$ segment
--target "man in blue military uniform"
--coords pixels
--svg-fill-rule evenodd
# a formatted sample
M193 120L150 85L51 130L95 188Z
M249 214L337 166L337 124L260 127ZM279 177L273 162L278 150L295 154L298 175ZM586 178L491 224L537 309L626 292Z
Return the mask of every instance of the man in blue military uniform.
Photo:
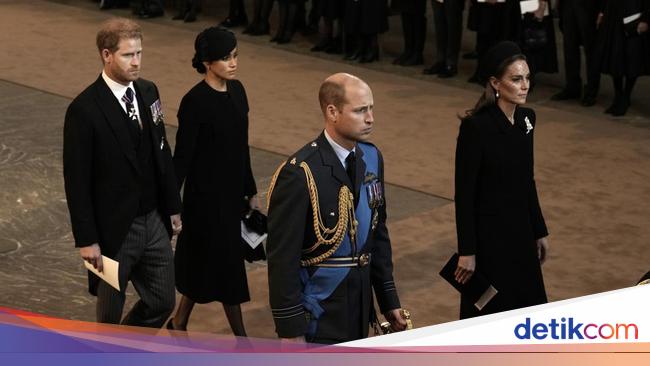
M380 151L367 141L373 129L373 98L371 90L365 82L352 75L340 73L328 77L320 88L319 99L325 122L325 129L316 140L308 143L279 168L273 178L269 192L268 240L267 244L269 271L270 301L277 334L282 338L303 340L316 343L333 344L367 337L370 323L374 318L372 294L374 290L380 309L395 331L406 330L408 316L401 309L393 277L391 246L386 225L386 212L383 182L383 161Z

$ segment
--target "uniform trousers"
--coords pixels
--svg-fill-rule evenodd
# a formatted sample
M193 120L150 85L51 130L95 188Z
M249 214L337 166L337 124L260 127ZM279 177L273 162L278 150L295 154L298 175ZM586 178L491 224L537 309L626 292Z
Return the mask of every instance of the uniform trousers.
M464 6L464 1L460 0L447 0L442 3L432 0L436 42L436 61L451 67L456 67L458 63L462 32L462 14Z
M575 1L569 1L562 7L563 27L563 44L566 75L566 86L570 91L579 93L582 88L582 82L580 74L581 62L580 45L584 46L584 50L586 61L586 71L587 81L586 92L596 94L599 87L600 77L600 73L596 66L594 51L597 31L596 26L596 12L582 7Z

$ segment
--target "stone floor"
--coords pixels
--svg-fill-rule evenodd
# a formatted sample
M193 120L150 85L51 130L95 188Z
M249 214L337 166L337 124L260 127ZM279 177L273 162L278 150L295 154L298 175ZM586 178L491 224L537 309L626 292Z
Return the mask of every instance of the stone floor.
M288 47L272 46L264 39L239 35L240 59L239 77L246 86L251 107L250 139L254 172L262 194L278 162L316 136L322 127L315 95L319 84L330 73L344 71L359 75L373 87L377 125L372 139L382 150L386 165L389 223L394 251L395 273L402 304L413 313L416 327L457 319L458 295L436 274L456 247L453 203L453 160L458 121L454 116L474 104L480 89L461 80L471 72L471 63L464 63L459 79L445 81L420 75L418 69L393 67L388 60L364 67L325 55L312 55L307 50L308 39L299 37ZM63 117L69 101L98 76L100 65L93 42L98 23L112 14L129 15L127 11L101 12L88 0L29 1L0 0L0 143L0 305L71 319L94 320L94 299L86 293L85 273L72 240L62 183L61 158ZM650 268L650 225L650 127L650 78L640 78L629 115L622 118L607 117L601 113L612 94L605 81L598 106L586 109L572 103L558 103L548 100L560 81L560 75L543 77L528 103L537 113L536 178L542 206L551 234L551 255L544 267L545 283L552 301L630 286ZM157 81L168 120L168 138L173 142L175 134L175 112L181 97L200 78L189 66L196 31L214 23L214 17L202 17L198 23L184 24L161 18L141 22L145 31L143 77ZM245 321L250 336L274 337L268 301L266 270L264 263L247 266L252 301L243 305ZM190 329L225 334L230 331L217 303L197 306L190 322ZM388 33L383 51L396 53L398 34ZM471 37L465 36L464 49L471 48ZM129 303L136 298L130 290Z

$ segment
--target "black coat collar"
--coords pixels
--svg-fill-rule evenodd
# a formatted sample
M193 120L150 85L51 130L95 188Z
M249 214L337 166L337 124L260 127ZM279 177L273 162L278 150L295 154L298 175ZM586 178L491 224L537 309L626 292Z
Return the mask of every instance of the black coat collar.
M323 132L318 137L315 142L317 143L321 157L323 165L331 167L332 176L342 183L348 186L354 192L358 192L358 187L360 187L365 171L365 164L362 158L363 156L363 151L357 146L355 150L356 158L356 176L355 174L356 181L353 187L345 170L329 142Z

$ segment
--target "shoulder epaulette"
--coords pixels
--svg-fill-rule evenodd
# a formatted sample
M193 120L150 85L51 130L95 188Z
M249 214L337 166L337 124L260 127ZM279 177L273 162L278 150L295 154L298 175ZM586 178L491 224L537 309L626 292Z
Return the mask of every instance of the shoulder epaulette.
M318 151L318 145L316 140L305 145L294 154L288 158L287 163L288 164L299 166L301 162L307 160L310 156Z

